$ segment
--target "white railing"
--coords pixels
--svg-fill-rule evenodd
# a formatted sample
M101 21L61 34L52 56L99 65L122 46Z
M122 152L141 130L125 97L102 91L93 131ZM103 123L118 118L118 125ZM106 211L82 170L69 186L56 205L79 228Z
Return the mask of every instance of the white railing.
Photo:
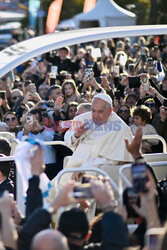
M67 173L76 172L83 172L88 171L95 172L102 175L106 177L109 177L109 180L111 185L117 193L119 193L119 189L117 185L112 179L109 175L108 173L107 173L103 170L99 169L95 167L80 167L76 168L67 168L60 171L55 178L56 182L56 188L60 189L59 188L59 183L62 176L63 175Z
M122 179L126 184L128 186L132 186L132 184L128 179L123 173L124 170L130 168L131 168L132 164L124 164L126 165L122 165L119 169L119 174ZM148 164L152 167L158 167L163 166L167 167L167 161L164 161L160 162L151 162Z
M143 141L145 139L149 139L147 140L152 139L156 139L161 141L163 145L163 153L166 153L167 151L167 144L164 138L159 135L155 134L151 134L153 135L143 135L142 137Z

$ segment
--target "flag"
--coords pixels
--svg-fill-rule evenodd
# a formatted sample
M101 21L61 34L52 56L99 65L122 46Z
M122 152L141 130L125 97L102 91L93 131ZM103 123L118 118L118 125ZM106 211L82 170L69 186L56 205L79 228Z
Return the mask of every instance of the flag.
M91 10L95 7L96 3L96 0L85 0L84 5L83 12L85 13Z
M55 0L50 4L47 17L46 26L46 32L47 34L52 33L55 31L59 22L60 15L62 7L63 1L64 0Z

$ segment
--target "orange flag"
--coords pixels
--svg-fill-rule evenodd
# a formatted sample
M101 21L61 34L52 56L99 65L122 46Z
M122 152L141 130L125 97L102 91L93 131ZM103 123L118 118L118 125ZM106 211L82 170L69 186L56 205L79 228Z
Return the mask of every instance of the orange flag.
M84 5L83 12L85 12L85 13L93 9L94 8L96 4L96 0L85 0Z
M50 4L47 17L46 26L46 32L47 34L52 33L56 30L59 20L62 6L63 2L63 0L55 0Z

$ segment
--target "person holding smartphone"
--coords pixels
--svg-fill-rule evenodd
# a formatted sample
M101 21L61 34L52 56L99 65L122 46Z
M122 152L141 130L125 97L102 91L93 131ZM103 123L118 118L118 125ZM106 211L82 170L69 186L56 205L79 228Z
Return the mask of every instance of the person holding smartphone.
M42 141L52 141L54 138L54 131L48 131L46 127L44 125L43 127L41 110L39 109L33 109L25 116L26 118L23 125L23 130L18 133L17 138L20 140L22 140L23 136L27 136L32 139L39 139ZM44 160L48 167L47 168L48 172L47 173L49 178L51 178L51 171L48 171L51 169L51 165L56 163L56 156L53 148L51 147L53 146L45 146L44 149Z

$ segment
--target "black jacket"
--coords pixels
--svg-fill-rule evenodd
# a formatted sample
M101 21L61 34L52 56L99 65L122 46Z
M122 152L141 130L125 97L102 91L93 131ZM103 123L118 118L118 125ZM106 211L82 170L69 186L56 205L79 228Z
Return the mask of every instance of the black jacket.
M4 180L0 185L0 193L4 192L6 189L9 193L13 193L11 194L15 195L14 186L14 184L12 180L8 178Z

